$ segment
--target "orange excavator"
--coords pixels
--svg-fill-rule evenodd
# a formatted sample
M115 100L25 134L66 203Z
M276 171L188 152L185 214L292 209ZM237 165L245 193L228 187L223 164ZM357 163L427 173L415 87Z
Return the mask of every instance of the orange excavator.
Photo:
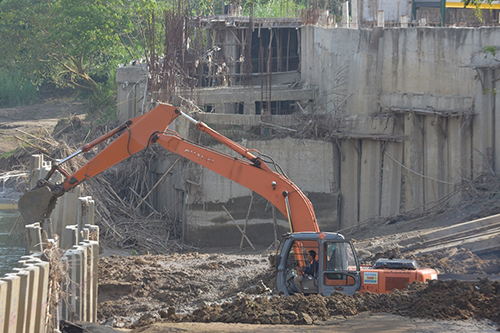
M85 145L75 153L54 164L45 178L38 180L37 185L20 198L18 207L26 223L37 222L49 217L56 204L57 198L86 180L91 178L153 144L159 144L169 151L180 155L217 173L263 196L279 210L288 220L290 232L283 236L277 257L277 287L279 292L288 295L296 293L297 287L294 282L294 276L302 275L303 270L308 264L305 259L308 251L313 250L317 253L317 274L304 280L302 287L303 293L315 293L326 295L336 292L351 294L357 291L382 293L404 288L407 283L438 278L435 270L417 267L415 260L379 260L375 266L361 268L353 245L338 233L320 232L312 204L300 189L286 177L279 167L268 157L255 150L246 148L215 131L202 122L196 120L183 112L179 108L166 104L160 104L144 115L129 120L109 133ZM184 139L167 127L178 117L182 117L193 123L201 131L206 133L231 149L243 158L238 158ZM61 167L66 161L90 150L99 144L116 136L113 141L85 165L71 175ZM57 170L65 177L61 184L50 183L50 178Z

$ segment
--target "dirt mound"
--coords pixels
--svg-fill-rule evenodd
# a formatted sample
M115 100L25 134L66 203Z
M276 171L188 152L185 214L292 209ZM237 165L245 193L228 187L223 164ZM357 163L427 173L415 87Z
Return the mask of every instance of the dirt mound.
M158 311L162 310L168 312L169 307L174 313L186 314L203 305L215 302L227 302L244 292L248 294L266 293L270 291L266 286L272 285L273 271L270 267L268 260L265 255L244 255L202 254L194 252L185 254L132 256L127 257L119 256L102 257L99 262L99 296L98 319L103 320L109 320L115 327L131 326L142 314L154 312L158 317Z
M377 312L389 312L395 314L413 317L450 320L455 319L489 319L496 322L500 322L500 282L491 282L487 280L482 280L475 284L468 282L454 281L436 281L428 285L421 283L412 284L405 290L395 290L388 294L365 294L357 293L352 296L337 294L326 297L315 295L296 295L288 297L261 297L252 299L248 297L239 298L232 302L219 305L204 306L196 310L192 314L183 316L171 315L165 320L180 321L211 322L269 324L310 324L320 321L327 321L333 317L341 315L350 316L366 311Z

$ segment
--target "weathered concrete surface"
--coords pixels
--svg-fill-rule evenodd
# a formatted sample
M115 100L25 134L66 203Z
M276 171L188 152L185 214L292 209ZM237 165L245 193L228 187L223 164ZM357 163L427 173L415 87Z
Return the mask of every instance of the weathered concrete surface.
M310 140L302 140L288 138L265 141L245 141L244 146L255 149L268 156L272 156L275 162L279 164L287 175L309 198L315 208L320 229L332 231L337 229L337 195L334 186L333 147L332 143ZM192 189L188 200L187 215L188 224L185 237L187 241L195 244L202 243L212 246L219 246L222 239L227 246L233 246L239 244L241 236L237 228L222 207L223 204L230 212L240 226L244 226L250 202L251 191L207 169L197 168L193 165L199 185L194 194ZM264 245L270 245L274 240L273 218L271 208L263 198L257 195L253 202L249 217L247 233L252 242ZM289 229L287 219L276 209L276 217L279 230L277 234L278 238ZM231 153L225 146L218 145L213 148L227 153Z
M146 71L146 66L144 65L129 66L116 69L116 77L115 79L118 85L117 94L117 117L119 121L124 122L129 119L140 115L143 110L143 98L146 85L147 72Z
M262 97L262 90L260 86L250 86L244 87L240 86L221 88L210 88L196 89L179 93L184 97L191 97L199 107L209 104L214 106L213 112L220 113L238 113L230 108L227 111L224 106L226 104L243 103L244 110L244 114L255 115L256 110L255 105L255 101L261 101ZM309 100L313 100L315 96L315 91L310 87L302 87L290 88L289 85L274 85L272 89L272 101L298 100L301 104L305 105ZM300 79L298 72L295 78L298 82Z
M460 200L457 188L462 179L472 180L483 173L496 173L500 161L499 142L500 116L496 116L500 98L497 78L500 55L484 52L483 47L500 46L500 27L468 28L442 28L420 27L411 28L333 29L311 26L300 27L301 80L296 89L286 86L273 86L273 100L315 99L306 112L332 114L332 143L295 140L248 141L245 146L260 150L280 163L288 175L304 192L330 196L318 202L331 202L324 210L316 208L321 228L348 227L363 223L373 217L390 217L406 211L424 211L436 205L454 204ZM160 187L155 199L159 208L177 206L179 218L193 231L202 220L209 221L215 217L206 213L196 205L203 203L227 203L228 210L232 199L249 197L250 191L191 163L182 163L165 182L165 186ZM227 112L226 103L245 102L244 115L230 114L216 114L202 115L202 120L209 123L239 126L245 129L260 125L262 119L250 110L251 100L260 99L260 90L253 87L233 87L226 89L202 89L196 93L199 103L223 104L222 112ZM189 133L188 128L176 123L170 127L186 138ZM288 126L291 116L273 117L273 123ZM173 162L170 158L155 170L159 176ZM252 224L272 223L272 216L262 220L256 219ZM121 89L129 88L120 76ZM243 206L234 211L245 212ZM365 19L366 11L359 14Z
M340 225L344 227L357 224L374 216L388 216L409 210L426 210L451 195L449 203L457 202L460 198L453 194L462 178L471 179L485 172L495 172L500 162L497 141L500 121L497 112L497 62L496 55L484 52L483 47L500 45L500 29L496 27L472 28L435 28L425 27L402 29L396 28L365 30L335 29L307 26L302 28L302 79L317 87L316 112L332 113L341 119L338 131L352 136L343 140L352 142L338 145L343 149L341 160L340 187L342 202ZM376 152L378 145L358 141L374 134L385 134L389 137L372 137L384 147L392 135L403 140L391 143L393 155L383 148ZM366 126L382 113L396 125L377 130ZM363 165L380 170L382 177L363 171ZM392 169L386 169L391 158ZM380 202L379 211L374 207Z

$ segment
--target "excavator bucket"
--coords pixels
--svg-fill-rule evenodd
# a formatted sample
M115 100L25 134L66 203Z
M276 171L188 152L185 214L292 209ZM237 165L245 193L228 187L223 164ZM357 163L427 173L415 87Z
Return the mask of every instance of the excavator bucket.
M18 204L18 208L26 224L32 224L30 223L40 222L49 217L52 211L55 207L57 201L57 197L53 196L51 189L47 186L40 187L36 187L26 193L19 199Z

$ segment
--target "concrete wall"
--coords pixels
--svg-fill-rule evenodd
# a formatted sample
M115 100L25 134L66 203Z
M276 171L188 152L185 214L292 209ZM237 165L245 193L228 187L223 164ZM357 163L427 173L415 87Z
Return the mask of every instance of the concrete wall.
M334 141L313 142L294 139L246 142L247 147L257 149L271 156L284 167L291 179L312 198L321 229L334 230L355 226L376 218L390 218L407 211L425 211L437 205L453 205L459 201L458 185L462 179L472 179L485 172L495 173L500 161L497 145L500 121L496 114L500 89L497 82L499 56L494 57L483 52L485 46L500 46L500 28L441 28L419 27L414 28L330 29L305 25L301 30L301 89L295 90L301 99L314 98L307 113L332 114L331 133ZM224 241L226 245L239 238L239 231L231 223L222 208L223 203L244 224L250 199L249 191L186 161L176 172L183 175L180 180L173 177L167 182L174 191L163 186L159 189L158 206L169 200L167 207L181 201L179 217L184 221L186 240L196 244ZM235 101L257 98L255 89L233 87L229 89L201 90L196 95L200 103L216 103L217 99ZM259 214L250 213L249 223L255 226L252 236L268 243L275 234L262 226L272 224L272 215L267 204L256 201L254 208ZM245 105L245 115L214 114L203 115L205 123L243 126L248 129L260 124L261 118L250 114ZM282 95L275 98L287 100L294 90L282 86ZM272 121L287 126L291 118L276 119ZM277 220L285 231L284 218L278 214ZM210 229L214 237L206 237L204 232ZM190 133L185 127L183 137ZM169 165L165 165L157 170L165 170ZM273 95L281 91L273 88Z
M450 205L459 200L459 195L452 195L461 179L473 179L483 172L495 172L500 159L495 143L498 135L496 118L497 60L481 51L484 46L500 46L500 28L427 28L355 30L343 29L330 29L308 26L302 28L302 79L317 87L316 112L332 113L341 120L337 130L345 135L339 135L340 158L341 228L352 226L376 217L387 217L410 210L425 210L439 204ZM339 104L337 96L348 96L344 104ZM381 115L387 122L382 126ZM451 195L451 200L440 201Z
M241 236L237 228L222 207L226 207L239 225L245 225L252 194L250 190L194 163L188 166L190 183L187 211L187 218L188 224L185 237L186 241L196 244L212 246L220 246L222 240L226 246L239 244ZM249 148L255 149L264 154L273 158L275 162L279 164L285 173L309 198L315 208L319 225L322 230L336 230L338 225L336 204L337 196L333 189L337 175L333 165L335 150L332 143L310 140L303 140L286 138L263 141L244 141L243 145ZM247 235L254 244L269 245L274 241L273 220L272 209L265 199L254 194L247 227ZM278 238L288 229L288 222L282 214L276 211L276 217L279 228ZM211 148L230 154L232 153L226 146L216 145Z

